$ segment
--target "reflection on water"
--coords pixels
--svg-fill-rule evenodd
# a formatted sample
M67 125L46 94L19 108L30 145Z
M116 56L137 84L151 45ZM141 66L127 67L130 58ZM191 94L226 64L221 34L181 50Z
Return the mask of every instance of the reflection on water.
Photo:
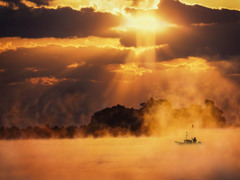
M187 145L181 146L174 143L175 140L181 140L185 138L184 132L180 131L174 134L159 137L143 138L120 138L86 139L60 140L28 140L6 141L0 141L0 179L240 179L240 146L239 142L240 134L240 129L220 129L216 130L200 130L191 133L205 143L201 145Z

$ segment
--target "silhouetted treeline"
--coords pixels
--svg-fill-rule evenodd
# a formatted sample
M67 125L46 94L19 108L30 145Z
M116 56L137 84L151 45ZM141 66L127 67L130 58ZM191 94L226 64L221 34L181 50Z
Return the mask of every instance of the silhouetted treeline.
M60 127L57 126L51 127L47 125L48 126L42 127L34 127L30 126L24 129L20 129L20 128L14 126L10 127L4 127L0 128L0 139L44 139L55 138L59 139L66 138L74 138L78 136L79 137L85 137L86 135L85 126L77 127L78 126Z
M160 133L162 129L173 128L191 128L193 124L196 128L208 128L223 127L226 125L226 121L223 115L223 111L216 107L213 101L209 100L205 100L205 107L201 107L200 105L193 105L187 108L175 109L172 106L167 100L162 99L156 100L152 98L145 103L140 104L141 108L137 110L132 108L127 108L123 106L119 105L115 106L111 108L107 108L95 113L92 117L90 123L86 127L87 133L92 135L96 137L99 136L110 135L115 136L129 134L129 135L138 136L144 135L148 136L155 133L156 134Z
M51 128L48 124L44 127L34 127L30 126L24 129L20 129L17 127L4 127L0 128L0 139L20 139L18 138L28 139L35 138L33 139L42 138L46 139L49 138L64 138L87 137L91 136L95 137L99 137L107 135L116 136L132 135L134 136L149 135L170 127L181 128L189 128L193 124L197 127L201 128L224 127L226 123L226 121L221 110L215 106L213 101L207 100L205 102L205 108L198 105L193 105L187 108L176 109L172 108L171 104L166 100L155 100L152 98L145 103L141 103L141 108L139 109L127 108L123 106L119 105L104 109L95 113L92 117L89 124L78 127L78 126L61 127L55 126Z

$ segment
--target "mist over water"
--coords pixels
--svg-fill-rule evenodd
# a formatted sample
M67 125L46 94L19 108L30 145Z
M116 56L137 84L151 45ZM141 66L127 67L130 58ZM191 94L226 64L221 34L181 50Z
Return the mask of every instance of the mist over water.
M189 130L189 138L195 136L204 144L198 145L177 145L174 141L182 141L185 137L185 129L164 134L160 137L141 137L137 138L133 137L115 138L99 138L95 139L89 138L82 139L48 140L34 140L0 141L0 179L83 179L240 179L240 147L238 139L240 138L240 129L229 129L211 129Z
M240 180L240 54L240 12L232 2L224 0L209 3L186 4L193 0L77 0L0 0L0 144L0 180L96 180L189 180ZM182 145L187 130L189 139L196 137L202 144Z

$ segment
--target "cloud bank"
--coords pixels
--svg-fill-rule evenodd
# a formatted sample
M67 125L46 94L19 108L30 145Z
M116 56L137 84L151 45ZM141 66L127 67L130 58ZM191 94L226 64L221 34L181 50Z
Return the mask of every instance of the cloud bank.
M91 115L95 112L103 108L120 104L130 107L138 108L140 103L151 97L167 99L173 104L174 108L186 107L192 103L202 105L205 99L212 99L218 108L223 109L227 123L239 124L239 109L240 95L239 91L240 81L239 44L240 46L239 11L224 9L220 10L212 9L196 5L192 6L171 0L162 0L156 9L126 9L126 13L153 13L158 18L163 18L175 26L169 26L166 31L156 32L156 38L152 46L142 47L136 46L137 33L131 30L125 32L114 29L122 25L126 17L122 13L116 14L97 11L90 7L77 10L68 7L48 8L40 5L46 5L51 1L31 1L40 6L34 8L26 6L19 1L8 1L9 6L0 6L0 19L1 23L0 36L6 38L0 39L1 46L0 61L0 84L1 88L0 121L0 126L10 126L14 125L25 127L29 125L79 125L89 123ZM91 38L100 40L101 47L89 42ZM11 38L5 37L12 37L22 42L15 46ZM36 43L38 39L44 40L43 45ZM108 46L104 46L106 38L110 40ZM73 37L79 37L79 45ZM149 38L145 35L140 38Z

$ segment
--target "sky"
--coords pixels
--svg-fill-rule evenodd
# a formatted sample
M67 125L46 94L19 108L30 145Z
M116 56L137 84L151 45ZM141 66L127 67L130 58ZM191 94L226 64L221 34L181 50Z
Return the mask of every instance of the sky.
M225 0L219 0L215 1L209 0L180 0L181 2L189 4L197 4L208 7L213 8L221 8L236 9L234 10L238 9L239 11L240 7L240 2L237 0L233 0L229 1Z
M193 104L204 105L205 99L211 99L223 111L228 124L239 125L240 119L240 88L240 2L236 0L229 1L225 0L214 1L202 0L126 0L122 1L114 0L10 0L0 0L0 97L0 126L16 126L23 127L36 125L58 125L63 126L88 124L93 113L107 107L119 104L129 107L138 108L140 103L145 102L151 97L163 99L167 99L175 108L187 107Z

